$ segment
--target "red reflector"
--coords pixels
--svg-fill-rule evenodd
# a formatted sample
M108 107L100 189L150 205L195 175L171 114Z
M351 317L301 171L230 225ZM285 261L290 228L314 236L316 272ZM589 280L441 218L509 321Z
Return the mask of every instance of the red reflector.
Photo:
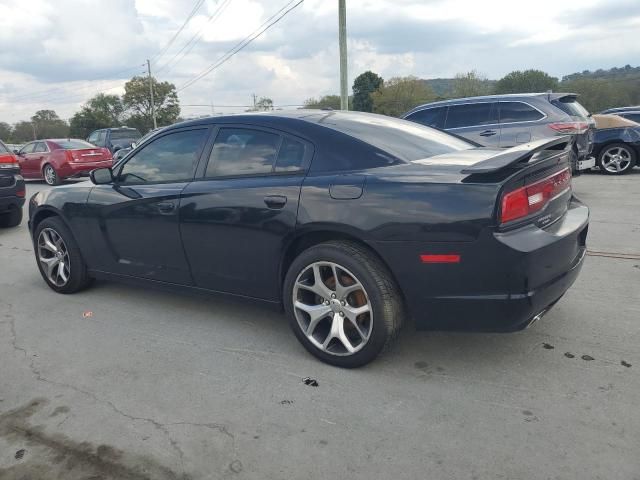
M544 209L549 202L555 197L570 189L571 185L571 172L569 168L565 169L541 180L504 194L502 200L500 221L504 223L520 218L524 217Z
M421 263L459 263L461 258L459 254L424 254L420 255Z
M26 191L24 190L19 190L16 192L16 196L24 198L26 194Z

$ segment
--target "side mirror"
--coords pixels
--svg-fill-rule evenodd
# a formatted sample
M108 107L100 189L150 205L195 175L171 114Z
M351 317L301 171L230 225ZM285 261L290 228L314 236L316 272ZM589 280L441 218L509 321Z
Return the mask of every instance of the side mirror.
M13 152L14 154L19 155L20 155L20 153L18 149L14 149Z
M96 169L91 171L89 176L91 181L96 185L101 185L113 183L113 174L111 168L102 168Z

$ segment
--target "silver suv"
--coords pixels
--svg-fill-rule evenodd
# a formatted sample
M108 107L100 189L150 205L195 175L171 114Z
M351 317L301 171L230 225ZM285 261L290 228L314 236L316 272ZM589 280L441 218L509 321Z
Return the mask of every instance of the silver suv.
M502 147L507 148L539 139L557 135L573 135L575 139L574 148L576 170L592 168L596 161L588 155L592 152L595 123L588 111L577 101L577 95L569 93L532 93L530 94L511 94L463 98L430 103L415 108L404 115L405 119L451 132L488 147Z

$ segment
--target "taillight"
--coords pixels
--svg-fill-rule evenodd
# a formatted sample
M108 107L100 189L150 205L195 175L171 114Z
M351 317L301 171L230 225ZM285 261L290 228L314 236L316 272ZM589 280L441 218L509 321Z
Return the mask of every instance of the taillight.
M585 122L559 122L547 125L555 131L561 134L573 135L574 134L582 134L588 131L589 127L589 124Z
M569 167L541 180L535 182L504 194L502 200L500 220L504 223L519 219L543 210L550 201L557 196L563 193L571 188L571 171Z
M23 186L18 190L16 192L16 196L19 197L24 198L26 195L26 190L24 186Z
M12 155L4 155L0 156L0 169L14 169L19 168L19 165L17 159Z

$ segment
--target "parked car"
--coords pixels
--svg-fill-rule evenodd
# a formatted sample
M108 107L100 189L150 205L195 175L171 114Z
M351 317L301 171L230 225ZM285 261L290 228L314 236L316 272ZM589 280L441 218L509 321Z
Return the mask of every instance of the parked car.
M640 110L636 111L632 110L628 111L620 112L615 112L615 115L627 119L636 123L640 123Z
M570 93L530 93L473 97L435 102L419 106L406 113L403 118L425 125L438 128L459 135L484 146L491 147L509 148L544 138L561 135L572 135L575 140L572 162L577 170L591 169L595 164L595 159L589 156L592 150L595 121L590 118L590 114L577 100L577 95Z
M596 122L596 131L594 141L594 154L597 159L597 165L603 173L611 175L619 175L629 173L637 163L640 153L640 125L630 120L620 117L619 114L611 115L594 115L593 117Z
M626 112L636 112L640 111L640 105L638 106L632 106L622 107L612 108L599 112L602 114L618 114Z
M48 185L60 185L64 179L88 175L92 169L109 167L113 164L111 154L106 148L98 148L82 140L74 139L45 139L28 143L16 152L24 179L44 179Z
M146 140L162 129L162 127L159 127L148 132L138 140L133 142L130 147L122 148L116 151L113 155L114 164L124 158L127 154L138 146L143 144Z
M90 182L39 192L29 200L29 224L38 266L45 282L56 292L73 293L88 286L92 278L126 279L179 289L218 292L284 307L295 335L310 352L324 361L342 367L356 367L370 361L395 337L407 312L419 328L507 331L522 329L537 320L555 304L575 280L585 257L589 209L572 195L569 162L571 138L566 136L518 145L511 149L481 148L449 134L403 120L356 112L304 110L198 119L165 128L113 168L93 170Z
M96 146L107 148L112 154L123 148L130 148L132 143L140 139L141 135L138 129L126 127L121 127L117 128L108 128L97 130L91 133L87 139L88 142Z
M21 223L23 216L23 212L22 208L25 201L25 186L23 178L20 174L20 167L16 158L13 154L1 140L0 142L0 227L4 228L17 226Z

